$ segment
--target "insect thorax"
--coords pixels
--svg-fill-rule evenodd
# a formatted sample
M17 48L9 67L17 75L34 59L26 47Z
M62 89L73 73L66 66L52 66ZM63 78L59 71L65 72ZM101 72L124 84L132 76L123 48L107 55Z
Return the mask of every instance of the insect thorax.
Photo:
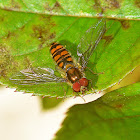
M72 83L74 83L83 77L82 76L82 75L79 69L75 67L70 67L66 70L68 71L66 72L68 80Z

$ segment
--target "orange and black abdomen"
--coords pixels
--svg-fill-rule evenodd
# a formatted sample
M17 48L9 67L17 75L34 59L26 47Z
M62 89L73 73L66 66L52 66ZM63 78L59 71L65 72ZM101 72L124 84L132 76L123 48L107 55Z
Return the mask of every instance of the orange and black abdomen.
M71 64L73 64L73 61L70 54L69 53L62 45L55 43L53 43L50 48L50 51L53 57L53 58L57 64L60 68L65 69L66 65Z

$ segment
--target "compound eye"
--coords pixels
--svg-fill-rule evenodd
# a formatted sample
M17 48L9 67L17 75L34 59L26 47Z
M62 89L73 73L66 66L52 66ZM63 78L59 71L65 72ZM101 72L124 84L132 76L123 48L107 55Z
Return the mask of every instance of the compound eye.
M75 82L73 85L73 90L76 92L80 92L80 90L81 86L79 82Z
M81 78L79 81L80 85L86 87L88 86L88 80L85 78Z

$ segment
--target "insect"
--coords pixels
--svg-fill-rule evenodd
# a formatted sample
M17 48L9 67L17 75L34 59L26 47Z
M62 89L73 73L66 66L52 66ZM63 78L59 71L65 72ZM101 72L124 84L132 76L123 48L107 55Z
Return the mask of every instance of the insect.
M69 52L66 49L66 48L61 45L57 43L53 43L50 47L50 52L52 55L52 57L56 63L58 67L65 75L62 79L62 77L58 77L54 74L54 70L53 70L49 68L41 68L39 67L35 68L31 68L20 71L20 73L15 76L11 77L10 80L15 84L24 85L39 84L49 82L68 82L72 87L74 92L80 92L84 93L86 91L89 84L89 80L85 77L84 70L86 67L88 63L90 57L93 53L95 49L102 37L105 32L105 28L106 24L105 19L102 19L98 21L96 25L91 27L87 30L85 34L81 39L80 43L79 44L77 47L77 54L79 58L78 60L78 64L73 61L73 59Z
M76 92L80 92L80 91L84 92L86 89L88 85L88 80L85 78L84 78L82 73L75 65L71 56L67 50L61 45L56 43L53 43L50 48L50 51L53 57L53 58L59 67L61 68L65 71L67 79L69 80L72 85L73 90Z

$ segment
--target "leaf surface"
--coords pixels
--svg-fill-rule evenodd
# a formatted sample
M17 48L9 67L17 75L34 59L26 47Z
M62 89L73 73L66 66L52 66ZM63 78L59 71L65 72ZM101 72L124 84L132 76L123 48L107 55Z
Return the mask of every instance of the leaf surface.
M79 43L81 38L90 27L95 25L98 21L97 19L86 17L81 18L77 17L63 16L53 16L40 14L28 13L13 11L0 10L0 26L1 30L0 41L0 79L1 83L5 84L11 87L16 87L20 91L31 92L37 95L45 96L54 96L63 97L65 91L67 96L73 96L72 89L67 83L49 83L37 85L27 85L25 86L12 83L9 79L20 71L31 67L35 67L50 68L54 70L56 75L61 76L59 72L55 68L56 65L51 56L49 49L51 43L55 41L65 46L75 60L78 60L77 53L77 47ZM91 69L95 73L99 73L103 72L105 74L95 74L91 73L87 68L85 71L86 77L92 81L93 88L98 90L102 90L107 88L114 84L124 77L128 73L138 65L140 61L138 48L139 50L140 42L139 36L140 28L139 29L140 21L118 20L110 20L106 19L106 32L101 40L92 56L91 56L87 67ZM89 86L89 93L93 93Z
M45 14L54 15L69 16L94 17L98 17L102 16L110 18L120 18L135 19L139 19L140 17L140 5L139 0L124 0L126 1L120 0L76 0L78 1L73 0L69 1L63 0L37 0L39 1L33 0L29 0L31 1L25 0L11 0L13 1L7 0L2 0L0 3L0 8L3 9L15 11L32 13Z
M113 139L117 140L120 139L139 139L140 137L139 132L140 132L139 128L140 126L139 121L140 123L140 107L139 109L140 103L139 101L140 97L140 83L135 83L135 84L127 86L109 93L103 96L99 99L93 102L85 104L80 105L76 105L72 107L71 107L67 113L67 117L66 118L62 124L62 128L57 132L55 139L57 140L61 139L62 140L69 138L71 138L74 140L80 139L82 140L86 139L90 140L95 139L102 139L100 140Z

